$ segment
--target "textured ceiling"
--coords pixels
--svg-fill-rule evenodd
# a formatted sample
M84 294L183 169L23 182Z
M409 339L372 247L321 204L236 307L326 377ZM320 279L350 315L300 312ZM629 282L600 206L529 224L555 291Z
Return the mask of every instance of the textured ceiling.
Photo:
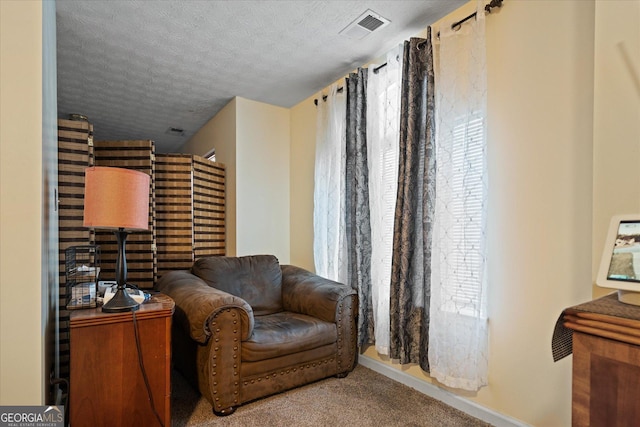
M57 0L58 114L65 119L71 112L86 115L93 124L96 139L153 139L158 152L174 152L235 96L289 108L307 98L357 67L378 57L402 41L421 32L427 26L462 5L466 0L380 1L196 1L127 0L123 1ZM352 40L338 33L368 9L388 19L392 22L361 40ZM184 129L184 135L178 136L165 133L170 127Z

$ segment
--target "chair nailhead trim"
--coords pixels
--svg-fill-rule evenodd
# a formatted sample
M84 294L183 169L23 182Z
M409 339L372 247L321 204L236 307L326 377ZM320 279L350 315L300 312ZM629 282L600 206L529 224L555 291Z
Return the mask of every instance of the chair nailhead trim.
M329 357L329 358L314 362L308 363L295 367L286 370L280 371L280 376L286 375L297 372L298 370L302 371L306 368L317 367L336 361L334 357ZM248 383L254 384L257 380L257 382L261 382L262 380L275 379L277 376L277 372L274 372L258 377L248 380L243 381L243 385L246 386L250 384Z
M221 351L221 346L216 345L213 349L211 357L212 359L212 367L213 369L211 373L212 379L212 395L218 395L218 387L219 385L217 379L217 358ZM238 400L237 396L239 392L238 388L238 380L233 383L236 388L234 392L235 397L233 402L237 404ZM237 360L238 354L239 347L236 343L233 347L232 357ZM238 329L236 325L233 330L232 335L235 335L232 340L237 343L239 340L237 336L238 334ZM223 311L226 313L231 313L231 317L237 317L237 313L229 308ZM218 410L222 405L219 404L220 398L215 396L215 405ZM236 377L240 376L237 370L237 363L234 363L234 370L233 375ZM219 322L215 317L211 322L211 326L218 326ZM214 331L218 334L221 334L221 327L217 327ZM216 343L220 342L220 337L216 335L215 340ZM234 319L232 324L237 325L238 320ZM217 313L216 317L220 315L222 313Z

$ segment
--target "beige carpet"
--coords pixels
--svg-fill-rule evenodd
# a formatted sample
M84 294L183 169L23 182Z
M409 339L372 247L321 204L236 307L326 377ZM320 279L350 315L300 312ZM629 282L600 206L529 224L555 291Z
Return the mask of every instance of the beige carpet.
M178 372L174 371L172 375L172 426L239 426L281 427L290 426L302 427L333 426L435 426L485 427L490 425L371 370L360 365L344 379L330 378L302 387L240 406L234 414L226 417L218 417L213 414L209 403L194 390Z

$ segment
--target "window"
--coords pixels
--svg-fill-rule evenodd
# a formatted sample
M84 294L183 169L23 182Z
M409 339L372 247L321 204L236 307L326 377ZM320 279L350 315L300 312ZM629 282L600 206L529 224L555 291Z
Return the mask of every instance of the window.
M204 157L211 161L216 162L216 157L215 148L213 148L202 157Z
M449 254L449 278L444 282L442 292L443 310L476 317L480 316L480 299L482 295L482 274L484 266L483 242L484 238L482 225L485 194L484 181L485 177L484 128L484 119L481 113L475 113L468 120L465 116L453 127L450 159L451 163L451 178L449 183L452 194L448 204L448 210L452 218L451 226L447 234L454 243Z

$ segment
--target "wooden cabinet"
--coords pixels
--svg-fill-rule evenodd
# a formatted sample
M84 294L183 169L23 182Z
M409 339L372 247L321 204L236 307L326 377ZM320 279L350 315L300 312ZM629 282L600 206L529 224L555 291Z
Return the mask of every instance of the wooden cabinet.
M640 317L640 308L617 302L615 297L605 298L595 307L599 309L605 307L607 314L597 312L569 309L565 310L563 318L565 326L573 331L572 426L610 427L636 426L640 417L640 406L637 401L640 394L640 320L634 319Z
M171 320L174 309L174 301L164 294L155 294L150 301L141 305L138 311L122 313L102 313L101 308L73 311L70 315L70 380L69 407L70 425L75 427L82 426L160 426L159 418L166 427L171 425L170 408ZM143 375L142 365L146 374L149 390ZM152 409L151 400L155 407L156 415Z

